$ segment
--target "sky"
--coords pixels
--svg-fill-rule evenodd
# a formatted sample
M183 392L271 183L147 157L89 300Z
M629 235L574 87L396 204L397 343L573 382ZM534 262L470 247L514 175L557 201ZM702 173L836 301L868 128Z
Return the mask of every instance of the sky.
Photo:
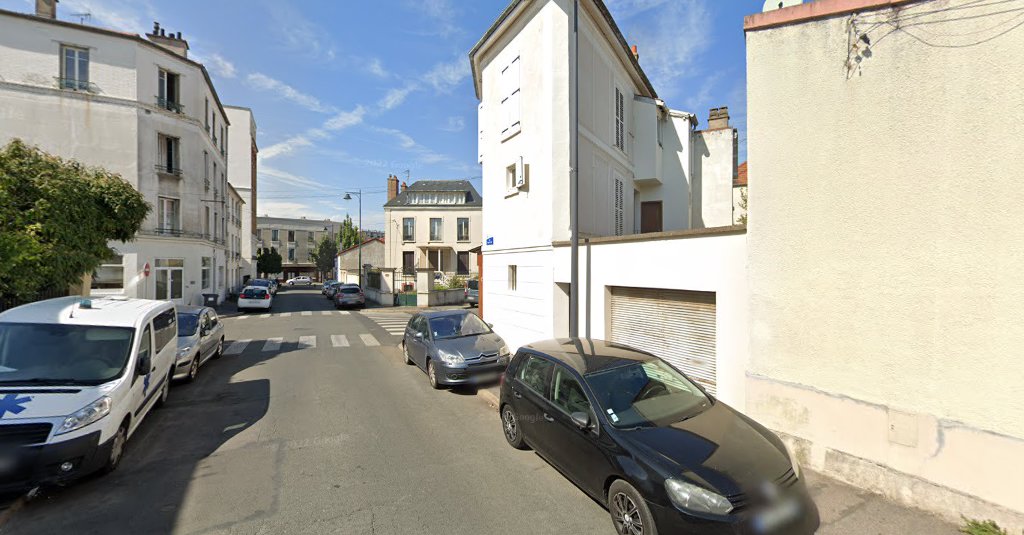
M59 18L79 22L88 13L85 23L144 35L156 20L169 31L181 32L190 45L190 57L207 65L222 103L252 108L259 131L258 215L342 219L347 213L357 220L358 197L343 201L345 191L363 190L363 228L383 231L387 175L394 174L410 182L422 179L469 179L480 190L480 167L476 161L476 101L468 58L468 52L507 5L509 0L307 0L303 1L271 0L62 0L58 6ZM740 161L745 160L746 136L744 15L761 11L763 0L605 0L628 43L639 45L640 63L660 96L672 108L695 113L705 125L709 107L727 106L740 137ZM34 10L34 0L0 0L0 8L25 12Z

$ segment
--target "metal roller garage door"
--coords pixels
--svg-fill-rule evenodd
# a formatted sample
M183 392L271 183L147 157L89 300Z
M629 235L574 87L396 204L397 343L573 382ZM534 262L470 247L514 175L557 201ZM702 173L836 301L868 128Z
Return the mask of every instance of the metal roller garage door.
M669 362L706 388L713 395L716 389L716 302L714 293L659 289L612 287L611 292L611 341L631 346L651 353Z

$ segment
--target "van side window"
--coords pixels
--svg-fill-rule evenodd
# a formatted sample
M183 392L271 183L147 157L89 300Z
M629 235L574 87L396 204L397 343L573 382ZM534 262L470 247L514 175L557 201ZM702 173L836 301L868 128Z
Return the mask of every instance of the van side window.
M177 334L177 319L174 309L170 309L160 314L154 318L153 323L155 334L156 347L158 352L164 348L167 344L176 340Z
M138 355L140 361L147 357L151 357L152 349L152 336L150 327L147 325L144 330L140 341Z

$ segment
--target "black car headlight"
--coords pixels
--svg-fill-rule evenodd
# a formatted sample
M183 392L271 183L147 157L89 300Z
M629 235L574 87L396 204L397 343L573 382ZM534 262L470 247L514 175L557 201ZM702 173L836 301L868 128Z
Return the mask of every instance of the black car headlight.
M670 478L665 481L665 489L672 503L678 508L685 511L697 513L720 515L725 515L732 511L733 506L726 498L714 492L696 485L678 479Z

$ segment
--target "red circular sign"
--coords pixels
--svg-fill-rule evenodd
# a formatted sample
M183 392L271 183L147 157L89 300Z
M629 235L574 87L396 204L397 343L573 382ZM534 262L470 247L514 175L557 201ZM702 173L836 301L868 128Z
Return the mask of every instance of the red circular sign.
M150 268L150 264L147 262L144 267L144 276L149 278L151 270Z

